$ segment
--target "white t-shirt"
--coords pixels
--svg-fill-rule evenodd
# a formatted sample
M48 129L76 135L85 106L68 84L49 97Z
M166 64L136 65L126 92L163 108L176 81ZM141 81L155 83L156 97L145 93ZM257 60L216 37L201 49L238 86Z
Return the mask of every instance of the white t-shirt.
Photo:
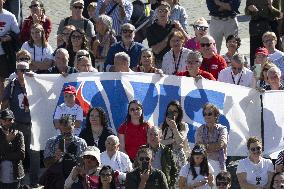
M39 61L41 62L45 60L46 59L51 59L52 61L53 57L53 51L52 47L48 44L47 43L47 47L41 48L43 47L39 47L35 45L33 46L35 47L31 47L28 43L27 41L22 45L21 49L25 49L26 50L31 54L33 62L34 61Z
M20 30L15 16L10 12L4 9L2 9L2 12L0 14L0 37L5 36L8 32L12 31L17 34L21 31ZM4 53L2 46L2 44L0 41L0 55L3 55Z
M60 104L62 105L57 106L54 116L54 119L58 119L59 120L62 116L71 115L74 119L82 122L83 120L83 112L82 108L78 105L76 103L73 107L69 107L64 103ZM74 133L77 137L78 136L81 130L80 128L76 128L74 129Z
M130 160L128 155L122 152L118 151L112 156L112 158L109 157L106 151L105 151L100 154L101 166L107 165L111 166L113 170L119 171L122 172L128 172L132 171L132 164Z
M190 169L190 165L188 164L187 164L183 166L180 171L179 176L179 177L183 177L187 178L187 186L191 185L198 182L199 181L201 181L205 179L205 176L199 174L200 172L200 167L195 167L195 168L197 175L197 176L193 181L193 177ZM211 187L207 184L206 184L202 186L197 188L198 189L208 189ZM209 164L208 163L209 169L209 173L211 174L213 173L213 169L211 165Z
M268 180L268 172L274 172L274 168L271 160L263 158L262 157L260 161L258 164L254 164L247 156L247 158L240 160L238 165L236 173L246 173L246 181L250 184L261 186L265 186L267 184Z

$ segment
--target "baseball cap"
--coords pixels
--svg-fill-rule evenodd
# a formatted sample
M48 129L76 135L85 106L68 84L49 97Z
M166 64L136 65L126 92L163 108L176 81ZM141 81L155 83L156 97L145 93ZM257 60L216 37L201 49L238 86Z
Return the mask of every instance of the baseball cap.
M13 112L9 109L5 109L1 111L1 119L14 119L14 115Z
M269 54L268 50L267 49L263 47L259 47L258 49L257 47L255 54L262 54L268 56Z
M72 94L76 94L76 88L73 86L69 85L65 87L63 91L64 93L65 95L65 93Z
M72 5L79 3L83 5L84 5L84 1L82 0L71 0L70 2L70 6L74 6Z
M98 163L101 164L100 159L100 151L97 147L93 146L88 146L86 150L82 153L81 157L86 156L88 155L93 156L97 159Z

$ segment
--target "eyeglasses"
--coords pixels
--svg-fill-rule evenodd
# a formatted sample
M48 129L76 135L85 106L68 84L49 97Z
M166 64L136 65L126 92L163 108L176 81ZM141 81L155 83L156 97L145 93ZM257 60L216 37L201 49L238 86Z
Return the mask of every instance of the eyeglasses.
M124 29L123 28L122 33L126 34L127 33L131 34L135 31L134 30Z
M113 175L110 173L101 173L100 176L103 177L111 177Z
M201 31L206 31L208 28L209 27L203 26L194 25L194 27L193 25L194 29Z
M85 159L88 159L93 161L97 160L96 157L90 155L86 155L82 157Z
M27 62L31 60L29 57L24 57L22 58L18 58L17 61L22 61Z
M34 7L34 8L39 7L39 4L33 4L35 5L30 5L29 7L30 9Z
M211 112L205 113L204 111L203 116L212 116L214 114Z
M202 47L206 47L204 46L209 47L214 43L200 43L201 48Z
M89 54L85 54L81 55L77 55L77 60L82 59L80 58L85 57L89 58Z
M142 161L148 161L146 162L150 161L150 158L148 157L140 157L139 160Z
M200 63L200 61L188 61L188 64L191 65L195 65Z
M217 180L216 182L216 186L227 186L229 183L226 181L219 181Z
M167 9L160 9L159 8L158 13L168 13L170 11Z
M16 69L17 72L23 72L21 73L29 72L31 70L29 69Z
M73 6L73 8L78 9L83 9L83 6L75 6L77 5Z
M75 39L79 40L83 38L82 37L81 35L73 35L72 34L71 39Z
M238 67L233 67L232 65L232 70L236 71L240 71L238 72L242 71L243 68L242 67L236 68Z
M261 149L261 147L254 147L250 148L250 151L255 152L256 151L260 151Z
M273 42L275 40L273 39L266 39L268 40L263 40L263 43Z
M176 110L168 110L168 113L178 113L178 111Z
M139 111L143 110L139 107L135 108L130 108L131 113L132 112Z

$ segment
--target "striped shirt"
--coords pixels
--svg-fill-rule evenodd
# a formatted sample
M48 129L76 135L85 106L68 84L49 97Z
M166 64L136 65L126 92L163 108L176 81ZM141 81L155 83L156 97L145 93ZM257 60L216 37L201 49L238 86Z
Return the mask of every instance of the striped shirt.
M124 18L121 18L120 13L120 7L118 6L116 6L112 12L108 15L113 19L113 28L115 31L117 36L121 34L120 27L122 25L125 23L131 22L130 21L130 19L133 11L133 7L132 3L126 0L122 0L122 4L126 15ZM110 3L107 5L105 13L106 14L111 10L116 3L114 0L110 0ZM96 13L96 17L100 16L99 15L100 10L105 0L99 0L97 6Z

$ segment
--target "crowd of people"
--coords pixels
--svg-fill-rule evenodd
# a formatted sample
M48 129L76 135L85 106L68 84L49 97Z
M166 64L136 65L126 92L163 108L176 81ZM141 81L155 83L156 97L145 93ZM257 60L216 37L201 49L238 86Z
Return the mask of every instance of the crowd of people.
M56 107L53 121L57 134L46 142L43 159L46 171L40 176L40 152L31 149L32 131L32 117L26 88L25 77L36 77L36 74L60 74L65 77L72 77L72 74L82 72L140 72L181 77L193 77L197 83L200 78L258 89L261 93L267 90L284 90L284 53L283 19L284 1L276 0L246 0L245 14L252 16L249 24L250 44L250 57L246 57L238 52L241 42L238 32L238 19L240 0L207 0L206 2L211 19L209 24L203 17L195 19L192 25L194 36L189 35L188 13L179 0L151 0L147 2L123 0L70 0L70 17L62 18L57 31L57 45L52 47L49 43L50 34L52 29L52 21L46 13L43 2L39 0L31 0L29 7L30 14L21 21L21 0L0 0L0 97L1 103L0 126L0 189L18 189L22 187L25 174L29 174L31 188L42 186L47 189L77 189L81 188L126 189L197 189L215 188L222 189L231 188L232 176L227 170L228 129L219 123L219 111L215 104L209 103L204 104L202 111L205 123L198 128L195 134L195 145L191 150L188 141L189 125L182 120L184 111L179 101L172 99L164 112L165 118L160 126L151 125L145 118L142 104L137 100L129 101L126 119L116 131L111 128L106 110L100 107L91 107L87 113L76 102L76 88L70 84L63 89L64 102ZM275 189L284 188L284 151L280 152L274 166L271 160L262 157L263 144L259 138L252 136L247 139L248 156L239 161L236 174L241 189ZM224 55L220 54L223 37L225 38L227 51ZM142 44L142 40L147 40L149 48Z

